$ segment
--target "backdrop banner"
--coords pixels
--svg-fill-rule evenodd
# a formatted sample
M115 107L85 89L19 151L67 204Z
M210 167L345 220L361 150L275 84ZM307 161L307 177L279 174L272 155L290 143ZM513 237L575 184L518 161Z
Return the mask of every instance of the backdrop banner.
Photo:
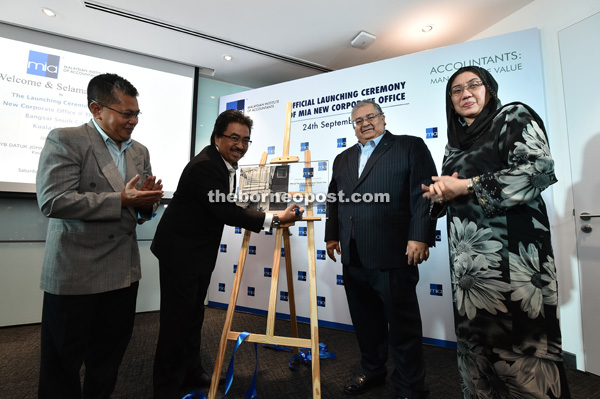
M363 99L373 99L381 105L386 117L387 129L397 135L414 135L424 139L430 150L440 174L446 141L445 86L450 76L460 67L474 65L488 69L499 83L499 96L503 103L519 100L531 106L544 118L545 110L540 39L536 28L417 53L222 97L219 110L238 109L253 119L252 145L241 163L255 166L266 151L271 159L282 155L287 103L292 102L292 116L289 154L304 159L303 151L310 149L312 160L323 169L331 167L335 156L357 142L351 123L350 112L356 102ZM420 266L420 281L417 288L421 309L425 341L440 346L455 346L455 338L445 219L439 219L436 247L432 249L430 259ZM317 297L320 325L344 329L352 329L343 286L342 265L327 259L324 240L325 203L316 203L312 211L323 219L315 224L317 275ZM265 314L268 305L274 241L273 231L252 235L237 306L242 310ZM227 307L243 235L240 228L226 227L209 293L209 301L213 306ZM306 222L290 227L294 287L297 313L301 320L309 320ZM277 311L279 317L290 318L284 266L280 275Z

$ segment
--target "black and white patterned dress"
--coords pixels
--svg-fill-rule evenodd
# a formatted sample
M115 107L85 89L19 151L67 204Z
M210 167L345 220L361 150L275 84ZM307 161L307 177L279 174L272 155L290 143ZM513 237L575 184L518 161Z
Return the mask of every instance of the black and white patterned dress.
M521 102L502 106L489 124L467 148L460 149L447 144L442 173L446 176L458 171L459 178L474 178L474 194L456 197L444 210L432 207L432 214L440 215L446 210L455 322L458 345L458 361L464 398L524 398L568 398L569 394L564 375L558 308L556 271L546 206L540 193L556 181L553 162L543 124L535 112Z

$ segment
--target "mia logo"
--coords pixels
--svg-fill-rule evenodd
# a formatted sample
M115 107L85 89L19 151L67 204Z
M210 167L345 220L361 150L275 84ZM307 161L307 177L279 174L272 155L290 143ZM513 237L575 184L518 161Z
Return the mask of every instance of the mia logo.
M247 294L249 296L255 296L255 287L251 287L249 285L248 289Z
M225 283L219 283L218 286L218 291L221 292L225 292Z
M441 230L436 230L435 236L435 240L437 241L441 241L442 237L441 239Z
M272 268L269 268L265 267L264 270L264 277L272 277Z
M312 178L314 175L314 168L303 168L303 177L306 178Z
M27 74L35 75L57 79L59 70L60 57L55 55L48 54L30 50L29 55L27 66Z
M309 149L309 142L305 142L301 143L301 151L305 151Z
M326 214L326 205L317 205L317 214Z
M318 169L319 171L323 171L327 170L327 162L319 162L318 165Z
M280 300L283 301L288 302L289 297L288 292L284 291L280 291Z
M317 256L316 258L320 260L325 260L326 258L326 251L324 250L317 250Z
M326 298L323 296L317 296L317 306L324 307L326 306Z
M220 252L225 253L227 252L227 244L220 244Z
M430 284L430 295L435 296L443 296L443 288L441 284Z
M242 228L240 227L235 227L235 234L241 234L242 232Z
M303 226L299 227L299 236L307 236L307 227L301 227Z
M237 270L238 265L236 264L234 264L233 267L233 272L234 274L238 271Z
M226 104L226 108L227 110L234 109L239 111L244 112L245 106L245 100L239 100L231 102L230 102Z
M306 272L304 271L298 271L298 280L301 281L306 281Z
M336 278L336 284L339 285L344 285L343 275L337 275Z
M281 257L285 257L285 248L281 248Z
M337 148L342 148L346 147L346 138L338 138L337 141Z
M269 146L268 149L268 154L271 155L275 154L275 146Z
M426 137L427 139L436 138L438 137L438 131L437 127L434 127L430 128L426 128Z
M249 246L248 253L251 255L256 255L256 246Z

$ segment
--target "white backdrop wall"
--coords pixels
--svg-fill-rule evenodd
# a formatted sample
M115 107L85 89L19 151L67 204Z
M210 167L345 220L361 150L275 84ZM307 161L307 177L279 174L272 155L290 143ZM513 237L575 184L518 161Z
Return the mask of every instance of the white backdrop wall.
M253 143L242 163L257 164L263 152L269 152L269 159L282 155L287 102L293 103L290 145L289 153L303 158L303 149L310 148L312 161L328 161L327 167L331 166L336 155L357 142L350 121L351 106L360 99L370 98L380 103L386 116L387 127L392 133L419 136L425 140L440 172L446 139L445 100L444 93L446 82L455 70L466 65L478 65L489 69L499 83L499 95L503 103L519 100L529 104L544 118L545 114L544 94L539 34L537 28L404 56L312 77L222 97L220 103L220 111L231 107L240 109L254 120ZM445 219L438 220L438 240L429 260L419 268L421 276L418 290L426 342L444 346L453 346L455 341ZM344 292L341 264L326 259L324 237L324 206L315 206L314 213L323 217L322 222L316 222L315 233L317 265L317 290L320 325L352 329ZM264 233L252 235L250 246L256 247L247 260L237 305L253 312L264 313L268 306L270 282L268 270L272 264L274 237ZM229 300L235 265L238 259L242 238L241 229L227 228L221 242L228 249L220 254L209 292L210 304L225 307ZM307 269L307 238L299 233L304 224L300 223L290 229L293 235L291 239L294 288L298 316L308 319L308 283L300 278ZM284 293L278 300L278 312L283 318L290 313ZM287 292L285 273L282 269L278 291Z

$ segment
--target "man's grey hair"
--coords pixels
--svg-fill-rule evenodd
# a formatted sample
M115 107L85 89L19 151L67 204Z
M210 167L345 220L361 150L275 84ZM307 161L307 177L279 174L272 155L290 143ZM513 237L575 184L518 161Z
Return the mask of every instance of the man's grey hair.
M351 115L359 108L371 104L373 105L378 113L383 114L383 112L379 104L372 100L368 99L364 99L356 103L352 109Z

